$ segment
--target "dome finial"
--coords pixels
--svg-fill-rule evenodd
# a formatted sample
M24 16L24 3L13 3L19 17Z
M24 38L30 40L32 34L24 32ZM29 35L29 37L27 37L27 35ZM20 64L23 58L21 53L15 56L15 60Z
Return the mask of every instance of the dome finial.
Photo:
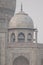
M21 4L21 13L23 9L22 3Z

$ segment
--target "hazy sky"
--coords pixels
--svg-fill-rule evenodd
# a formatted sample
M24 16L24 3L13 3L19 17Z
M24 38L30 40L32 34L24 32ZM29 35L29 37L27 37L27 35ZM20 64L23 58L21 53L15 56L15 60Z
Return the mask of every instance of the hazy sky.
M38 42L43 43L43 0L17 0L16 3L16 12L19 12L21 7L21 1L23 5L23 11L27 13L28 13L28 15L32 18L34 23L34 27L38 29Z

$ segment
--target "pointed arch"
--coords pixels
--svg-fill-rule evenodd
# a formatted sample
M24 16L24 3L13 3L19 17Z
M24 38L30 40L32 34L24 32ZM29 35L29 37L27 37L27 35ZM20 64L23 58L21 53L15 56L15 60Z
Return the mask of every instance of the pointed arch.
M23 56L18 56L18 57L14 59L13 64L14 65L29 65L29 62L27 58Z
M18 35L18 41L20 42L24 42L25 41L25 37L24 33L20 32Z
M11 36L11 42L15 42L15 33L12 33Z
M32 34L30 33L28 33L27 38L28 41L31 41L32 39Z

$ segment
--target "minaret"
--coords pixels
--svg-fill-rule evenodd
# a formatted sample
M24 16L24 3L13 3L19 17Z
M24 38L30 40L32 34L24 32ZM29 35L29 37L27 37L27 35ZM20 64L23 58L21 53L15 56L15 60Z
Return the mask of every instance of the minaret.
M7 65L6 62L7 52L6 54L7 50L8 38L8 24L10 20L14 14L16 6L16 0L0 0L0 65Z
M4 19L6 15L7 15L9 19L10 21L10 19L14 14L16 6L16 0L0 0L0 17L4 17Z

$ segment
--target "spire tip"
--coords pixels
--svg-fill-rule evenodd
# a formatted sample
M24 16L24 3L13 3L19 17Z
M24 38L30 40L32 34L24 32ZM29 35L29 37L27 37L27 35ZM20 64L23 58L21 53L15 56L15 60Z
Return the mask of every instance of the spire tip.
M21 2L21 13L23 11L23 7Z

